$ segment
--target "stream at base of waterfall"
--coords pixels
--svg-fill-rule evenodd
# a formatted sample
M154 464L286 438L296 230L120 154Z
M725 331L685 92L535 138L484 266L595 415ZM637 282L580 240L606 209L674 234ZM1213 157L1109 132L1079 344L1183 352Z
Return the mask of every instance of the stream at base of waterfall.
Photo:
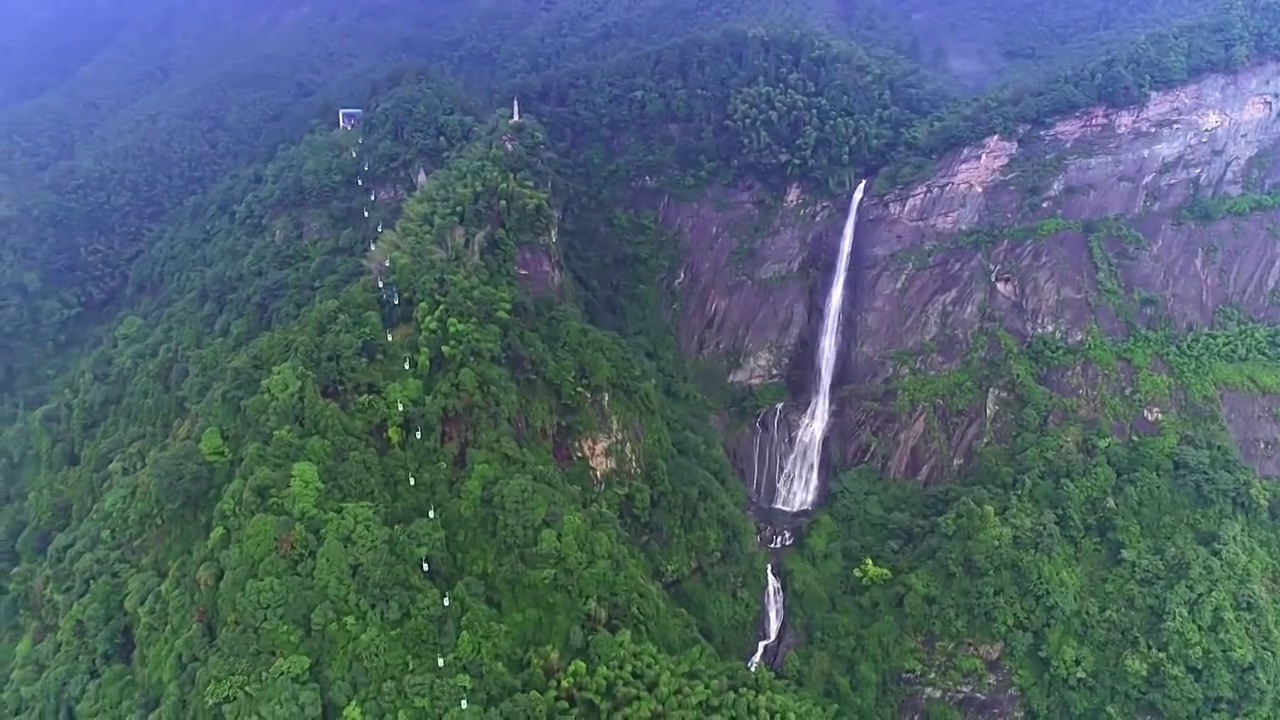
M758 642L755 652L748 662L748 668L753 671L757 669L768 646L775 641L780 631L784 612L784 598L781 585L774 572L772 562L766 565L767 584L765 598L765 615L766 629L764 638Z
M780 463L780 471L767 476L776 479L770 507L789 514L810 510L816 505L820 489L821 453L830 419L832 383L839 349L840 325L858 210L867 184L865 179L858 184L851 200L840 243L839 256L826 302L816 358L815 384L811 401L790 443L790 450L783 463L778 428L782 405L772 408L772 430L765 447L764 465ZM753 672L758 668L767 649L780 635L784 618L784 591L771 562L766 567L767 582L764 600L765 632L747 665ZM761 487L761 434L766 431L758 421L751 489L763 499L768 488ZM784 527L779 531L769 530L760 540L769 547L776 550L791 544L794 534Z

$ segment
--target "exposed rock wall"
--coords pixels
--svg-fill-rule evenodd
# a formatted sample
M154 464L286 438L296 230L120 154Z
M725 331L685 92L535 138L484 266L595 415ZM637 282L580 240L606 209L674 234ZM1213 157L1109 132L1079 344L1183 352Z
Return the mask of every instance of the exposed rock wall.
M1280 215L1261 212L1205 225L1178 221L1178 212L1197 193L1236 193L1280 181L1280 65L1264 65L1233 76L1214 76L1180 89L1155 94L1144 107L1121 110L1096 108L1014 138L993 137L941 160L927 180L884 197L868 198L859 222L843 338L838 415L830 436L840 464L874 461L892 476L935 482L966 458L1000 410L993 387L970 407L893 409L885 390L896 351L918 350L917 361L933 371L956 367L979 328L998 326L1020 338L1048 332L1073 342L1094 322L1111 334L1124 330L1103 301L1089 239L1078 222L1053 225L1045 220L1087 221L1119 216L1145 239L1145 248L1126 251L1117 237L1103 238L1120 282L1129 294L1144 295L1183 327L1204 325L1223 304L1235 304L1259 319L1280 322ZM685 236L686 262L670 283L680 300L676 319L685 351L726 361L732 382L757 383L803 374L839 237L839 204L815 205L793 195L768 201L756 190L732 190L699 202L664 202L659 219ZM1224 410L1243 448L1267 433L1251 420L1253 397L1223 395ZM1267 475L1280 471L1268 454L1246 450L1245 457ZM779 208L774 218L760 212L761 203Z
M665 198L659 206L659 221L679 231L685 242L684 264L670 283L678 300L677 329L682 349L692 355L717 358L730 364L730 382L757 384L781 379L807 328L811 310L810 252L820 251L833 217L830 206L802 208L795 193L785 200L765 198L758 190L724 190L696 203Z
M539 242L520 246L516 249L515 268L518 282L535 297L561 294L564 288L562 255L559 243L559 214L547 228L546 235Z

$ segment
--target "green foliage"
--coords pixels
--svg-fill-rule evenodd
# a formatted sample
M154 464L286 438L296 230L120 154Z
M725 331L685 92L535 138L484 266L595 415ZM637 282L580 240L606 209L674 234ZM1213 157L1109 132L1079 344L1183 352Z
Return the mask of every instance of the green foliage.
M1255 192L1248 192L1240 195L1211 197L1201 194L1196 194L1178 214L1181 219L1203 223L1207 223L1231 216L1243 216L1258 212L1280 208L1280 192L1259 193Z
M1227 312L1214 328L1182 336L1137 327L1121 342L1092 333L1077 347L998 334L950 374L896 376L897 406L971 407L996 383L1011 390L1013 423L954 484L925 490L846 473L788 560L788 620L804 637L779 679L741 666L755 631L764 576L741 490L712 429L712 411L752 415L786 398L782 384L759 385L716 406L695 388L665 323L662 287L680 244L639 206L648 188L690 194L716 182L838 193L872 172L888 188L960 145L1098 103L1123 105L1206 72L1231 70L1280 51L1280 5L1270 0L1234 0L1195 20L1158 26L1155 21L1194 14L1189 2L1075 3L1030 11L1025 0L968 0L946 7L999 55L978 85L1010 69L1056 72L999 84L978 98L958 99L919 66L944 67L954 48L931 53L907 35L916 4L577 2L370 11L352 2L284 16L235 2L168 21L149 3L130 8L137 29L26 75L0 98L17 165L0 182L0 219L5 223L0 380L6 430L0 435L2 706L8 717L436 717L458 712L460 697L488 717L881 717L896 713L905 672L987 686L983 665L961 645L996 640L1033 716L1269 717L1276 713L1274 493L1241 467L1205 418L1221 388L1280 392L1280 336ZM1129 306L1113 256L1142 240L1119 219L1085 223L1052 217L1031 225L968 234L930 252L1085 234L1105 302ZM1046 369L1085 365L1134 371L1132 388L1105 396L1092 417L1042 384ZM286 146L324 109L363 103L363 170L347 133L319 129ZM1151 403L1175 409L1154 435L1123 441L1099 429ZM1198 200L1186 217L1203 221L1274 206L1262 190L1230 200ZM369 219L387 227L369 253L355 175L380 193ZM408 47L438 63L431 74L379 67ZM370 279L385 256L402 303L379 304ZM544 289L524 278L530 257L553 269ZM526 118L487 114L519 94ZM431 79L443 66L467 92ZM0 33L34 26L19 16Z
M314 515L317 509L317 503L323 490L323 484L320 479L318 469L314 463L303 461L293 463L291 471L288 502L292 514L304 518Z
M714 662L703 651L693 650L674 658L664 656L649 646L637 646L629 633L624 631L616 636L602 634L593 639L586 657L572 662L546 681L550 690L542 696L553 701L556 712L572 712L573 716L591 718L618 717L650 718L689 713L702 717L835 718L837 714L834 709L795 696L768 675L751 675L743 668L725 669L725 678L707 682L705 672L707 665ZM543 664L560 665L552 655Z
M863 585L870 586L883 584L892 578L892 573L888 570L878 566L869 558L864 558L861 564L853 570L853 575L859 579Z
M727 30L594 66L549 75L522 91L562 145L561 153L611 159L599 172L629 182L643 176L671 187L698 187L710 180L746 177L778 186L794 180L824 189L851 189L853 175L885 164L901 143L900 131L938 107L938 92L909 65L896 58L847 47L805 33Z
M217 427L209 427L201 435L199 446L199 451L206 461L216 464L228 464L231 459L231 453Z

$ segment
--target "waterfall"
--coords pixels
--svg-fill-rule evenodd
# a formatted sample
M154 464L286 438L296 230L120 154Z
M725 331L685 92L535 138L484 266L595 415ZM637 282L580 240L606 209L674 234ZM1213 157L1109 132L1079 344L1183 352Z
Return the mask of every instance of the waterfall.
M826 304L817 356L817 381L813 397L798 429L791 453L778 480L772 506L790 512L804 511L814 506L818 494L821 451L830 417L830 394L837 353L844 292L859 205L862 199L866 182L865 178L858 185L852 198L841 241L839 258Z
M774 407L759 414L755 422L756 430L753 441L753 461L751 479L753 496L756 501L763 501L770 487L780 477L784 461L783 454L786 450L783 440L779 432L779 425L782 415L784 403L778 403ZM771 427L767 430L761 423L772 413Z
M766 633L764 638L757 643L757 649L748 663L748 668L753 671L757 669L761 661L765 649L776 640L779 635L784 615L784 599L782 587L773 571L772 562L766 566L767 578L767 586L765 594Z
M771 429L766 430L762 423L769 410L757 417L753 452L752 485L756 498L763 499L770 478L774 481L773 507L788 512L797 512L813 508L818 496L821 451L830 417L831 389L837 356L841 315L858 210L863 197L866 179L859 183L852 197L841 240L838 261L827 299L816 360L816 384L812 400L802 419L785 462L781 458L786 440L778 432L783 405L779 404L772 409ZM784 617L784 592L771 563L766 566L767 584L765 599L766 630L747 666L755 672L766 648L778 639ZM785 526L779 530L769 529L767 543L772 550L790 545L795 536ZM768 434L765 445L761 448L762 436Z

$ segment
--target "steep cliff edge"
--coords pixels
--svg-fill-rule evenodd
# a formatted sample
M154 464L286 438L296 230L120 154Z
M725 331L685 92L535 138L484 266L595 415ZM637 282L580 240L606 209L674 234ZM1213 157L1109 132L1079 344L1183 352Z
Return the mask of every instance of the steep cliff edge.
M929 179L868 201L858 229L840 362L840 410L828 450L842 468L871 461L886 475L936 483L963 463L982 439L997 431L1002 392L998 382L966 388L948 401L920 402L903 380L957 369L971 354L971 339L995 328L1023 341L1043 335L1079 345L1094 326L1111 338L1162 322L1183 329L1208 326L1217 309L1233 305L1257 320L1280 320L1275 291L1280 275L1276 217L1264 194L1280 176L1279 66L1270 64L1156 94L1139 109L1093 109L1017 137L993 137L939 161ZM725 362L730 383L758 385L791 377L791 397L803 398L810 342L838 237L839 213L791 193L785 198L763 198L758 191L737 190L699 203L664 202L660 219L683 234L686 259L671 283L680 299L677 321L685 351ZM1272 446L1278 398L1226 391L1220 395L1226 420L1246 459L1263 475L1280 474ZM1152 431L1162 409L1148 406L1118 431ZM750 461L749 438L730 435L728 446L745 473ZM1059 381L1062 389L1083 393L1083 370ZM1241 196L1231 207L1216 197Z

